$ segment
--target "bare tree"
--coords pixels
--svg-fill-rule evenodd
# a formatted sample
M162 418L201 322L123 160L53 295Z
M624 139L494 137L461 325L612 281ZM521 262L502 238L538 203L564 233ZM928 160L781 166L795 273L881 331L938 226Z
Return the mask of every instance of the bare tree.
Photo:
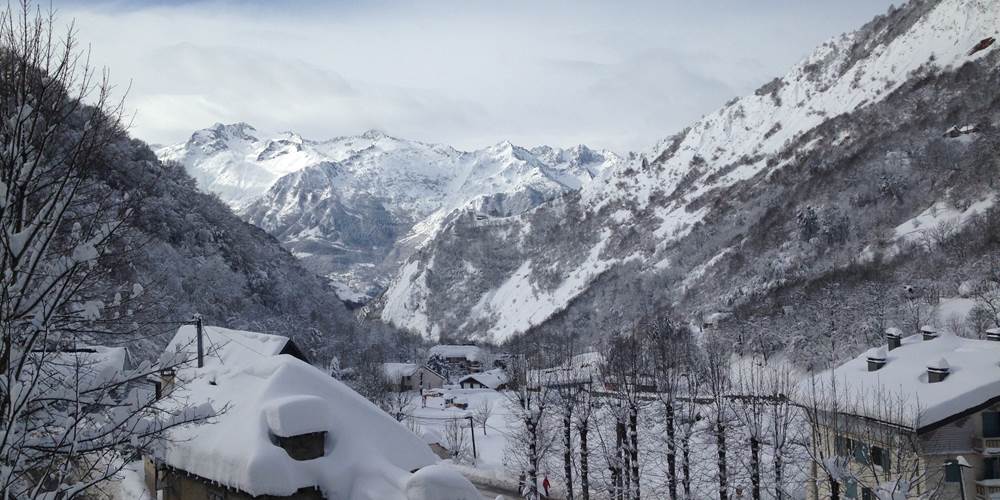
M769 404L767 410L770 425L769 436L773 448L772 453L774 481L774 500L782 500L789 495L786 491L787 483L785 474L786 462L792 443L792 436L799 423L798 416L799 412L794 403L797 397L797 382L793 375L792 369L786 361L769 361L770 368L765 379L765 387Z
M728 464L728 428L730 421L731 384L730 369L729 365L731 352L731 347L721 335L710 333L705 336L704 343L704 371L703 376L708 404L711 413L713 428L717 451L718 492L720 500L728 500L730 483Z
M617 433L622 455L622 466L619 472L624 493L633 500L637 500L641 497L640 478L638 421L640 410L643 405L642 396L644 392L651 392L655 390L650 369L646 341L638 325L633 331L613 337L609 343L607 359L602 377L611 388L612 397L615 401L608 406L616 416L618 429Z
M976 302L977 308L983 311L982 315L989 318L993 324L992 327L1000 327L1000 258L996 255L992 255L990 259L990 263L987 275L974 289L972 295Z
M590 490L589 443L590 429L593 418L594 409L597 404L597 400L593 390L594 382L588 373L588 381L581 391L577 396L578 405L575 414L575 423L579 440L579 474L581 485L581 500L590 500Z
M749 439L749 450L751 493L752 500L761 500L762 447L767 429L766 420L770 404L768 390L768 371L765 358L759 354L750 354L739 360L734 374L733 395L736 399L732 406L737 420Z
M542 497L538 487L539 469L552 443L546 428L546 419L553 403L554 393L548 384L541 383L542 363L536 356L525 353L515 357L508 367L509 389L506 393L510 401L512 423L514 430L511 446L526 473L525 499L538 500Z
M681 456L681 490L684 494L683 498L689 500L693 497L691 491L691 442L697 425L701 418L701 406L698 402L702 384L699 370L692 370L682 374L679 390L681 394L679 417L676 422L678 430L677 438L680 442ZM691 368L697 366L696 351L693 346L689 345L687 358L691 361Z
M107 337L121 344L138 337L137 319L116 312L134 310L143 298L141 284L123 285L116 274L128 261L127 233L134 208L140 201L106 185L101 176L113 145L126 139L121 120L121 101L113 101L106 71L101 74L88 65L87 54L78 49L74 28L58 34L53 12L43 13L26 0L0 11L0 161L0 371L0 493L5 498L68 498L84 496L95 486L114 477L128 461L150 450L169 428L205 418L206 414L180 410L170 415L158 406L152 391L141 389L144 379L155 372L148 362L133 370L112 369L88 353L87 346Z
M474 420L482 426L484 436L487 432L487 426L489 418L494 414L492 403L488 400L484 399L480 403L474 410Z
M648 340L652 362L657 397L663 410L663 416L667 454L667 482L669 499L678 499L677 442L678 399L684 380L691 368L689 356L693 340L689 330L675 325L667 312L663 312L646 317L641 323L642 333Z
M452 459L457 463L469 461L469 444L465 426L463 424L464 419L452 419L447 421L443 429L445 445Z

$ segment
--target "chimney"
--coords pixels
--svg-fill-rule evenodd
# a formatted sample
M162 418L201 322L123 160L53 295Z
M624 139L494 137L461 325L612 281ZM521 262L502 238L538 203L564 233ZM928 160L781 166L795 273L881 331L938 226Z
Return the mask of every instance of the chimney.
M929 325L925 325L920 328L924 341L936 339L938 337L938 333L937 329Z
M160 379L156 386L157 399L171 392L175 384L176 372L173 368L160 369L159 376L160 374Z
M901 346L902 331L895 327L891 327L886 330L886 337L889 351L893 350Z
M874 372L884 367L887 361L887 351L885 347L877 347L869 350L867 354L867 364L869 372Z
M950 372L950 366L946 359L942 358L935 362L931 363L927 365L928 379L928 383L935 383L940 382L946 379Z
M1000 341L1000 328L993 328L986 330L986 339L990 341Z

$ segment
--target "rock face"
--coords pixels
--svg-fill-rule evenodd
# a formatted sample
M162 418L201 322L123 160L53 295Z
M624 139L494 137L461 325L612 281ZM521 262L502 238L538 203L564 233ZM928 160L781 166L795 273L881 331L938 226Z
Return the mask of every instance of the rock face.
M976 175L995 175L996 155L985 160L996 141L992 131L999 115L988 89L997 83L997 51L988 47L970 53L997 30L1000 4L981 0L914 1L873 20L859 30L827 42L789 72L750 95L731 102L639 156L604 169L577 191L506 218L482 218L473 210L452 214L425 245L405 263L384 294L368 308L369 315L427 336L452 335L503 340L528 332L569 331L592 336L629 322L644 310L668 306L707 311L770 303L791 284L822 281L833 273L906 253L914 240L896 229L940 202L957 205L958 226L991 211L995 190L976 180ZM942 136L954 126L971 133L954 138ZM963 170L940 165L970 165Z
M449 147L399 139L377 131L323 141L309 141L289 132L269 138L246 124L218 125L194 133L188 142L159 150L160 158L182 162L203 189L217 194L250 222L274 235L312 270L331 279L343 299L363 302L382 291L403 260L434 236L447 216L456 210L471 209L482 219L514 216L568 192L579 190L605 169L622 161L617 155L580 146L566 150L544 147L528 150L505 142L473 152L462 152Z

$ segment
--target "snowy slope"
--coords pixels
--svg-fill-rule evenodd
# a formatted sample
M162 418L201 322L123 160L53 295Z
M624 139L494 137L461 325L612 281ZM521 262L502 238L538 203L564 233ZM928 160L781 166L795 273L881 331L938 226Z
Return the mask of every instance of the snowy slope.
M915 1L873 21L859 30L826 42L781 78L768 83L752 95L736 99L638 157L606 169L581 188L579 199L557 200L510 219L489 224L455 217L429 246L403 267L387 291L370 311L388 322L431 336L446 332L501 340L546 323L582 296L621 295L627 290L625 283L647 280L676 294L711 277L704 271L742 252L721 253L726 247L713 248L688 241L717 239L714 234L755 221L744 217L764 217L750 199L747 210L728 212L745 200L733 198L731 193L770 199L769 185L783 170L817 154L815 149L821 140L827 147L848 150L867 137L823 135L844 120L873 108L908 84L979 62L994 67L994 47L970 55L970 49L985 38L996 36L1000 25L1000 3L987 0ZM463 248L473 244L498 252L483 259ZM675 253L683 244L709 253L703 261L698 255ZM701 265L702 278L684 282L684 273ZM894 127L908 126L919 118L910 115ZM744 227L732 229L736 244Z
M275 236L311 269L332 279L342 298L359 301L379 292L401 261L432 237L451 212L468 207L490 218L516 215L566 192L580 189L606 168L622 161L617 155L580 146L565 150L542 146L530 151L506 142L476 151L462 152L446 146L399 139L377 131L323 141L310 141L289 133L268 136L245 124L219 125L195 132L188 142L160 149L161 158L182 162L203 188L216 193L242 214L245 219Z

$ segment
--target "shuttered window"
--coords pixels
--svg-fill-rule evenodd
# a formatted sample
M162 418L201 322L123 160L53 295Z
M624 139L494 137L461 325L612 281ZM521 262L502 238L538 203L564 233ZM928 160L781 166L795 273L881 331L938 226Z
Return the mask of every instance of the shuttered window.
M877 446L871 446L871 458L873 464L879 466L886 471L890 470L891 460L890 455L888 450Z
M956 462L951 462L945 465L945 482L950 483L956 483L960 482L961 478L961 472L960 467Z
M847 479L846 483L844 497L851 499L857 498L857 483L852 479Z
M983 433L983 437L990 438L995 438L1000 437L1000 412L983 412L982 415Z

